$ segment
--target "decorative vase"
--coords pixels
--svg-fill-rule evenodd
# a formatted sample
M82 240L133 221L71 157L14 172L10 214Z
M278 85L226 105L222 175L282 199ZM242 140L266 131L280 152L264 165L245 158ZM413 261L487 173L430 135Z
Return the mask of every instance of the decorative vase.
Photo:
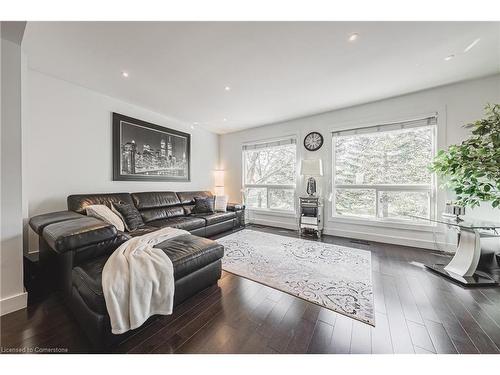
M307 182L307 186L306 190L309 195L310 196L314 196L316 192L316 179L315 181L314 177L309 177L308 181Z

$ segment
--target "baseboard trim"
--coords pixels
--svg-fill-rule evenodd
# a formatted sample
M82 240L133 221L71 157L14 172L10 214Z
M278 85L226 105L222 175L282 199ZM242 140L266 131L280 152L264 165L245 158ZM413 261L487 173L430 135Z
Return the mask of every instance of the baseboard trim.
M13 312L27 307L27 301L28 293L24 292L19 294L8 297L0 300L0 315L4 315Z
M330 235L348 238L351 238L376 242L406 246L420 248L428 250L442 251L447 246L443 243L439 243L437 245L434 241L430 241L405 237L391 236L381 235L377 234L354 231L338 230L326 229L323 233Z
M250 220L251 225L252 224L263 225L272 227L288 229L292 230L296 230L297 226L293 224L289 223L287 223L271 220L266 219L262 219L258 218L260 219L254 219Z
M356 231L352 231L333 229L325 229L324 234L348 238L377 242L399 245L420 248L428 250L441 251L447 248L445 244L440 242L436 244L434 241L422 240L412 238L404 237L390 236ZM297 228L296 224L282 222L278 221L258 218L259 219L252 219L250 222L255 224L287 229L296 230Z

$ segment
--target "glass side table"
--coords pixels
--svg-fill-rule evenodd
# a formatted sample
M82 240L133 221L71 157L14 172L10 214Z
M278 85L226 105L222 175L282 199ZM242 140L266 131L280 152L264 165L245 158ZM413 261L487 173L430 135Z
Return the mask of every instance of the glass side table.
M494 237L499 237L500 222L494 222L475 220L466 220L458 221L454 218L447 218L445 217L434 219L425 218L416 216L410 216L415 219L424 220L449 226L454 228L459 231L460 237L455 254L451 261L446 265L440 264L424 265L429 269L466 287L477 286L493 286L498 284L491 276L484 272L477 270L481 253L481 247L480 240L481 236Z

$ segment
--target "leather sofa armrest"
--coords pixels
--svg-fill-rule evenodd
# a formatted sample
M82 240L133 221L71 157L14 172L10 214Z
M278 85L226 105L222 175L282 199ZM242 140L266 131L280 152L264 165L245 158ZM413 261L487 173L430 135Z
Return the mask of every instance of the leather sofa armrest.
M38 235L42 235L43 230L48 225L64 221L77 219L85 217L85 216L75 212L71 211L57 211L59 212L54 212L35 216L30 218L29 225Z
M118 233L114 226L92 217L83 216L77 219L64 221L48 225L44 228L42 235L49 246L58 253L63 253L70 250L76 249L105 241L110 240L116 237Z
M125 240L123 241L131 239L132 237L129 233L122 231L117 230L117 236L123 239Z
M242 204L236 203L228 203L227 206L227 210L230 211L238 211L246 209L244 208L246 207Z

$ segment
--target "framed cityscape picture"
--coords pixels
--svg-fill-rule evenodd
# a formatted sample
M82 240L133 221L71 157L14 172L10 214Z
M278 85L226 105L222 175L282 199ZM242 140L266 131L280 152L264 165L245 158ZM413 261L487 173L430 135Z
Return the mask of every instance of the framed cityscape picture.
M113 180L144 181L190 181L190 134L174 130L116 113L112 113L113 131Z

